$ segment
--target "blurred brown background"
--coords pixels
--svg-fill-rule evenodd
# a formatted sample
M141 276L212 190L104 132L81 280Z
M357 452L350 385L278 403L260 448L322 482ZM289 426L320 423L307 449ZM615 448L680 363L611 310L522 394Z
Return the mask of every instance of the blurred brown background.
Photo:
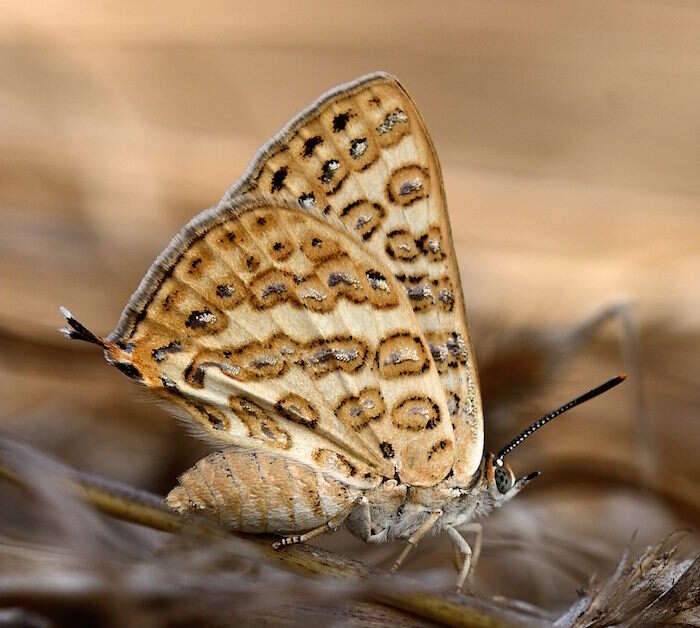
M488 446L496 449L532 418L623 369L632 375L626 385L542 431L512 457L520 473L539 467L545 476L486 524L486 544L476 586L553 607L569 603L592 571L609 571L636 529L638 544L655 541L667 531L700 523L700 362L700 6L682 0L579 2L223 2L121 3L3 2L0 16L0 428L76 466L162 493L206 449L119 373L108 367L94 347L67 343L58 333L60 303L99 333L108 333L150 262L184 222L217 199L244 170L257 148L295 113L329 87L380 68L398 76L420 107L440 155L486 405ZM575 326L611 304L629 304L623 313L583 336L572 336ZM446 539L436 539L416 557L412 566L448 564ZM341 535L329 543L347 545L376 561L397 548L365 548Z

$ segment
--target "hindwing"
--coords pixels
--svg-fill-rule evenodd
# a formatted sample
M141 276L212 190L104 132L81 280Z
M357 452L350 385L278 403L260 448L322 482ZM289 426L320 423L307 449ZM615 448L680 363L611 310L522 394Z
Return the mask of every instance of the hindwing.
M419 486L432 486L447 475L455 461L455 444L449 412L436 367L404 290L385 264L346 233L298 208L272 205L255 198L235 198L224 207L205 213L187 227L156 262L124 313L120 326L107 338L107 358L126 373L185 409L196 423L214 442L273 453L296 459L357 487L377 486L386 477Z

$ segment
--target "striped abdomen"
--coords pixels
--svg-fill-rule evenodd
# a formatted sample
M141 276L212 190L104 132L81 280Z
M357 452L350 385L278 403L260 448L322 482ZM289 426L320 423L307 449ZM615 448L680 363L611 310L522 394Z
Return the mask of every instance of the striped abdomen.
M183 513L203 510L214 515L229 528L247 533L275 533L282 534L303 532L322 525L350 504L357 491L301 463L265 453L240 451L230 449L211 454L201 460L179 478L179 484L166 497L167 504L176 511Z

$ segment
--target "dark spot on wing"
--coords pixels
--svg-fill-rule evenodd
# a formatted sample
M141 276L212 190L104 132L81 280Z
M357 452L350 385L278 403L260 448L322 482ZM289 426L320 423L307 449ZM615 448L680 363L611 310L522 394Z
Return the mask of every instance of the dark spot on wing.
M124 362L116 362L114 364L116 368L128 377L132 379L137 381L141 381L142 379L141 373L139 371L133 364Z
M310 209L315 206L316 202L315 196L313 192L307 192L309 193L304 193L299 196L298 202L301 207L306 209Z
M207 411L204 407L200 406L196 407L204 414L211 425L215 430L222 430L226 428L226 423L223 419L212 412Z
M434 454L438 453L440 451L445 450L448 445L448 441L443 439L434 445L431 449L428 454L428 460L431 460Z
M207 324L216 322L216 317L208 308L201 311L197 310L193 310L185 322L185 326L192 329L199 329L204 328Z
M166 358L168 354L180 352L182 348L181 344L177 341L173 341L169 343L169 344L152 350L152 355L153 359L157 362L162 362Z
M336 115L333 120L333 132L337 133L344 130L350 117L350 112L348 111Z
M182 395L182 393L176 384L173 380L165 376L161 376L161 381L164 388L170 392L178 395Z
M218 297L223 298L227 298L233 296L234 292L234 288L228 284L221 284L216 286L216 293Z
M255 256L251 255L246 258L246 265L248 269L249 270L253 272L259 267L260 263L258 259Z
M205 372L204 368L195 365L195 362L191 362L185 370L184 373L185 380L189 383L197 386L201 388L204 383L204 378Z
M392 444L385 441L380 443L380 449L382 452L382 454L386 459L393 458L395 454Z
M274 173L272 178L271 185L271 193L279 192L282 188L288 173L288 169L287 166L282 166ZM264 222L260 223L260 219L264 221L264 218L258 218L258 224L263 224L264 226Z
M363 156L367 149L368 145L367 139L364 137L351 140L349 151L350 154L353 159L358 159Z
M372 281L386 281L386 277L380 272L376 270L369 270L364 274Z
M309 157L313 154L315 147L322 143L323 143L323 138L317 135L307 139L304 144L303 157Z
M325 162L322 168L322 173L319 179L321 182L327 184L331 182L334 176L336 171L339 169L340 165L339 161L335 159L332 159Z

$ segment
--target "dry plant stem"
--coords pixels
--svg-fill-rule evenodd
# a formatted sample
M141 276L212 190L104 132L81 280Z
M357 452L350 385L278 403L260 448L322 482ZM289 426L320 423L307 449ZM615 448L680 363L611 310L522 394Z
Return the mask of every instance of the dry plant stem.
M77 474L72 478L68 478L68 488L97 509L113 517L165 532L178 532L188 523L181 517L169 510L157 496L143 492L131 491L126 488L102 481L98 478L84 474ZM0 476L20 486L27 486L20 476L10 468L0 463ZM207 525L213 535L216 529L213 525ZM220 530L218 536L224 536Z
M372 569L361 563L315 547L301 544L287 547L280 551L273 549L270 538L229 533L220 527L202 518L185 518L168 509L159 497L79 472L73 472L66 480L69 489L77 496L104 513L116 518L170 533L176 533L182 531L215 539L229 538L234 536L242 542L252 545L257 553L288 568L305 575L320 575L343 578L389 578L388 574L382 570ZM521 624L525 619L505 610L504 615L513 615L512 621L496 617L496 609L479 608L467 597L411 592L393 592L385 590L366 594L376 602L448 626L469 626L491 628ZM6 465L0 464L0 476L20 486L26 486L21 477Z

